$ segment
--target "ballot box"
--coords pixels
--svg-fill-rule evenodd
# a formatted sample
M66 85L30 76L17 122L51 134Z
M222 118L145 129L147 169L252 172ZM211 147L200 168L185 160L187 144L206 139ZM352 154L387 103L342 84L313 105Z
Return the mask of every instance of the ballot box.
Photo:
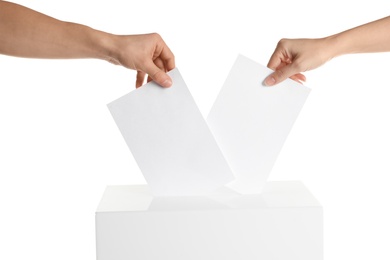
M321 205L301 181L278 181L276 182L267 182L261 194L249 194L241 195L225 187L207 196L179 196L153 197L147 185L107 186L96 212L96 247L98 260L261 260L318 260L323 259L323 213Z

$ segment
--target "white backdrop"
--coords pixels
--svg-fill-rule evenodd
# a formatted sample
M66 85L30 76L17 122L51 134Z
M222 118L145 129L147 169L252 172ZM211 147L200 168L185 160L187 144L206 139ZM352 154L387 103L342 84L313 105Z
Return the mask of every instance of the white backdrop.
M105 105L133 89L135 78L135 72L97 60L32 60L0 56L0 259L95 259L94 212L106 185L116 185L145 183L143 177ZM325 259L390 259L390 229L390 163L390 115L389 65L390 53L343 56L306 75L313 90L289 137L271 174L271 180L302 180L324 206ZM42 0L37 1L17 0L16 2L60 19L86 24L97 29L119 34L159 32L175 54L177 65L203 114L207 115L238 53L243 54L265 65L280 38L317 37L326 36L388 15L390 2L381 0L354 2L333 0L322 2L305 0L260 2L247 0L231 1L187 1L60 0L56 1Z

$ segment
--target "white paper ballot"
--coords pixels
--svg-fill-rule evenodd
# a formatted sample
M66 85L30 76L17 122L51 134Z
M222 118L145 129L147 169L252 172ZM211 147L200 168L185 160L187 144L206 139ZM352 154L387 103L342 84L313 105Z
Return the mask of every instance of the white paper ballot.
M152 81L107 105L125 140L140 168L153 194L159 196L203 195L216 189L233 180L233 175L205 120L202 116L195 102L178 70L174 69L168 73L173 81L173 86L169 88L163 88Z
M309 88L289 79L273 87L267 87L263 85L263 80L273 71L245 57L240 55L237 59L226 80L209 114L207 121L216 139L236 178L230 187L241 193L258 193L262 190L280 151L310 91Z

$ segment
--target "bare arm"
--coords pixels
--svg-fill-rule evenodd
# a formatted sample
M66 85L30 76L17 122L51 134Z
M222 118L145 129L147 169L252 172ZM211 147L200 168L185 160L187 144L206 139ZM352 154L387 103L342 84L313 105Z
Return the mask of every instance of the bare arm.
M390 17L386 17L354 28L329 37L329 41L331 41L334 47L332 47L332 53L333 57L345 54L358 53L383 52L387 52L390 51Z
M267 66L276 71L264 80L266 85L271 86L281 82L289 77L298 81L305 81L306 79L302 72L314 69L322 65L333 58L344 54L378 52L386 52L390 51L390 17L386 17L345 31L328 37L317 39L282 39L278 44Z
M56 59L93 58L105 60L138 71L136 86L142 85L146 74L162 86L167 87L171 85L171 78L165 73L175 67L174 56L161 37L157 34L133 35L115 35L96 30L83 25L74 23L61 21L17 4L4 1L0 1L0 54L22 57L33 58L51 58Z

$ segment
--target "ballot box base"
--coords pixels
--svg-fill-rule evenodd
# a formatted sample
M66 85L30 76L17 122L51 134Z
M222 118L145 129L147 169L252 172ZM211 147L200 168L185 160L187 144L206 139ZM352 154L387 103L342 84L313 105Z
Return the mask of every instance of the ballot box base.
M147 185L119 186L107 186L96 212L96 236L97 260L260 260L323 260L323 214L321 205L304 185L298 181L279 181L267 183L261 194L241 195L227 188L222 188L209 196L153 197Z

